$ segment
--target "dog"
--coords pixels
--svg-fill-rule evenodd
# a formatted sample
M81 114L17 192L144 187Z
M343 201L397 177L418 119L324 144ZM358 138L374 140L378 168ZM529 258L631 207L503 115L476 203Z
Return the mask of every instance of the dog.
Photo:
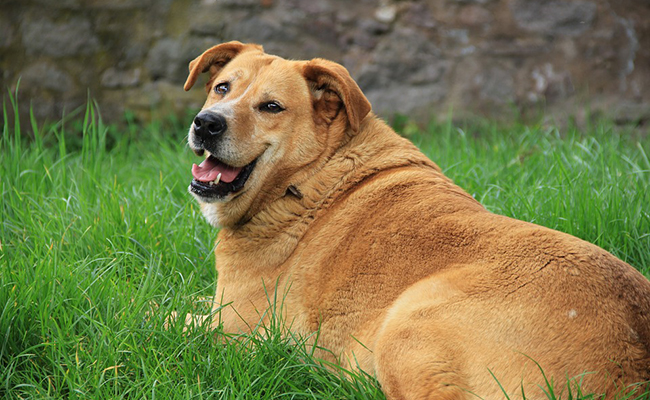
M601 248L564 233L489 212L442 173L440 168L373 113L369 102L343 65L327 60L292 61L265 53L260 45L229 42L212 47L191 62L184 90L190 90L202 73L210 73L205 88L207 100L189 128L188 147L205 160L192 166L191 192L209 223L220 228L215 253L218 275L214 309L220 316L189 316L188 321L223 325L224 332L248 332L268 317L269 296L283 298L278 310L295 334L307 336L319 331L319 345L332 351L322 354L345 367L361 369L376 376L388 399L468 399L477 396L488 399L520 396L523 389L528 399L542 398L546 379L560 391L569 382L581 382L583 391L604 394L606 398L635 391L633 383L650 380L650 282L641 273Z

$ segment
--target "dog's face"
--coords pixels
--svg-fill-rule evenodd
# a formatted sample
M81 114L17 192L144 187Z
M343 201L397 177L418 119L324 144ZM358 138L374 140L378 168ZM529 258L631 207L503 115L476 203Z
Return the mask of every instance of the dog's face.
M205 157L204 161L192 167L193 178L189 190L201 204L204 215L215 226L228 226L242 223L257 209L285 194L289 187L299 182L308 169L330 155L344 139L346 132L358 131L360 122L371 109L368 102L343 66L323 60L290 61L264 53L260 46L230 42L209 49L190 64L190 74L185 85L186 91L191 88L201 72L210 72L210 79L206 85L207 101L190 126L188 141L190 148L198 155Z

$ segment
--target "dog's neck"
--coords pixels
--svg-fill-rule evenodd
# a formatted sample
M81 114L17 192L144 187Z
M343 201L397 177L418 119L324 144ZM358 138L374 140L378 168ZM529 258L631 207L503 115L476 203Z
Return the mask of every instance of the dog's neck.
M274 248L273 252L266 251L265 254L274 254L274 260L269 263L278 265L288 258L299 241L309 228L310 224L347 193L357 187L360 182L384 171L405 167L426 168L446 179L437 165L424 156L410 141L399 136L379 118L371 115L364 120L358 133L349 135L349 140L321 165L314 168L311 174L283 189L275 200L236 226L223 228L220 234L220 239L225 247L227 241L242 239L236 246L243 253L245 243L254 243L255 250L282 243L282 248ZM380 148L369 144L378 141L384 144ZM400 157L393 156L399 150Z

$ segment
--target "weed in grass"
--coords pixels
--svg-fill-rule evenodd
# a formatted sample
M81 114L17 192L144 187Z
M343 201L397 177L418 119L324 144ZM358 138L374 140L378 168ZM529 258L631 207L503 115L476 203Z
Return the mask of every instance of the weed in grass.
M212 251L216 232L206 223L186 190L193 155L184 146L185 126L162 121L145 127L131 123L121 131L102 123L96 104L89 102L84 112L51 125L39 125L32 115L28 127L34 135L26 135L17 114L16 98L11 94L4 104L0 148L0 398L39 398L310 399L383 399L376 381L362 372L350 372L315 360L307 338L293 337L277 320L240 339L225 341L221 332L208 332L208 326L196 326L184 332L180 323L164 330L164 322L171 311L196 312L193 299L213 295L215 279ZM476 136L471 126L461 129L449 124L411 133L411 138L457 182L491 210L569 232L604 247L648 274L650 270L650 219L648 214L650 175L647 139L617 136L605 125L586 136L575 130L563 132L535 126L489 127Z

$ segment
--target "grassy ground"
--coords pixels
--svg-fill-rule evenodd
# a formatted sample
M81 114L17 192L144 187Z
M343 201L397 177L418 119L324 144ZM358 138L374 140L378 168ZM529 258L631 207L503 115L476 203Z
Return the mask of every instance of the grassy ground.
M29 128L8 122L14 108L6 104L0 148L0 398L181 399L383 399L375 380L362 374L334 373L311 358L299 338L286 338L275 325L267 332L228 345L200 327L184 333L179 325L163 330L164 317L171 311L189 312L194 309L193 298L213 294L215 279L212 251L216 231L207 226L186 190L192 162L197 161L184 145L185 126L174 122L143 127L132 124L120 131L100 124L92 107L83 116L44 130L34 123ZM493 211L558 229L594 242L640 269L647 277L650 273L650 162L647 155L650 138L614 134L607 124L597 125L585 133L533 126L465 128L442 124L421 132L408 125L404 130L453 179ZM159 304L158 310L147 318L151 302ZM27 132L37 131L31 140L24 140Z

